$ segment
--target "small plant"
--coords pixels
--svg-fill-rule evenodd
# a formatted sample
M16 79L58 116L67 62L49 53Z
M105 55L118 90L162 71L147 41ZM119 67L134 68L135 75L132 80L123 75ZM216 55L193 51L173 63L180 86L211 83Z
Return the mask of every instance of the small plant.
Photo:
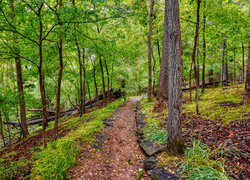
M150 128L152 129L145 128L144 131L145 135L146 133L147 139L148 139L153 141L158 144L166 144L167 142L167 132L168 131L157 128Z
M143 169L139 168L138 172L137 179L140 180L141 177L143 173Z

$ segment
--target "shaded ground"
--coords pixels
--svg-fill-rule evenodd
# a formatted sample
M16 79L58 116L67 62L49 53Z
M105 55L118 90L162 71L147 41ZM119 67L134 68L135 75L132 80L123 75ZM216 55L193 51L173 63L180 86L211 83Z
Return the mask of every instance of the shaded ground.
M190 142L191 139L199 139L213 150L219 147L222 151L215 154L213 158L216 159L222 155L223 158L225 158L225 168L230 175L237 179L249 179L250 177L249 173L250 165L249 158L250 160L250 153L249 149L250 145L250 120L244 120L233 122L228 123L230 124L225 125L218 120L214 121L206 120L196 116L188 114L184 114L183 128L183 135L186 142Z
M70 175L72 179L97 180L109 179L110 180L136 180L139 168L143 169L143 165L142 161L145 157L137 142L136 129L135 113L134 111L139 100L140 99L131 99L121 108L119 114L117 114L113 123L113 127L108 127L103 130L101 137L104 137L104 144L103 148L96 149L91 146L82 146L81 154L78 160L77 165L70 170ZM150 179L144 171L141 179Z

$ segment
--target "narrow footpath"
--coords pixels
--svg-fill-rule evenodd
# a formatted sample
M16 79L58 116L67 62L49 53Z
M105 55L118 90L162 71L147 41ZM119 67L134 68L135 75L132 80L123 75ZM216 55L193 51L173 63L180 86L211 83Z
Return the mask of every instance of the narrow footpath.
M140 148L137 142L136 129L135 110L138 102L139 102L139 98L135 98L129 100L116 112L112 118L112 123L108 126L98 135L99 139L103 140L103 144L98 143L91 146L86 147L82 147L81 154L79 158L76 166L70 170L70 175L71 179L84 180L136 180L139 172L139 169L143 169L143 163L143 159L145 159L145 155ZM144 170L140 180L147 180L151 179Z

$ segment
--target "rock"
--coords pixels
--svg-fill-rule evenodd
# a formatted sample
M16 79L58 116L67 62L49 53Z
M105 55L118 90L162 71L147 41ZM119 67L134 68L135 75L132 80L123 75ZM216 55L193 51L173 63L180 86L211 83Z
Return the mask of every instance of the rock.
M144 160L144 164L145 170L150 170L154 168L157 164L158 163L158 159L155 157L149 157Z
M165 150L165 147L161 146L154 146L154 144L149 140L145 140L147 141L144 141L139 144L143 151L149 156L151 156L159 153Z
M91 146L96 149L100 149L103 148L104 141L107 139L107 136L103 135L96 135L96 140L97 138L96 142Z
M153 169L151 177L152 180L177 180L178 178L177 176L169 172L162 167L157 167Z
M147 172L148 176L151 176L153 170L148 170Z
M112 126L113 128L113 123L112 122L116 120L114 119L106 119L103 121L103 125L104 124L107 126Z

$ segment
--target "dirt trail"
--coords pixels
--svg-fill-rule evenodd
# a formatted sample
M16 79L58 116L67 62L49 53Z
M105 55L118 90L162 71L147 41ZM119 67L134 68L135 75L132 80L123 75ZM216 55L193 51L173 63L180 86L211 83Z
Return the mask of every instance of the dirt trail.
M85 147L82 151L77 164L70 172L71 179L75 179L80 180L80 179L89 180L136 180L139 168L143 169L143 164L142 161L145 157L137 142L136 129L135 113L134 111L139 100L138 98L134 99L130 99L126 104L121 107L118 115L113 123L113 127L105 128L101 134L107 136L107 139L105 140L103 148L99 151L91 147ZM143 174L141 178L145 180L152 179L147 176L145 171L143 170Z

